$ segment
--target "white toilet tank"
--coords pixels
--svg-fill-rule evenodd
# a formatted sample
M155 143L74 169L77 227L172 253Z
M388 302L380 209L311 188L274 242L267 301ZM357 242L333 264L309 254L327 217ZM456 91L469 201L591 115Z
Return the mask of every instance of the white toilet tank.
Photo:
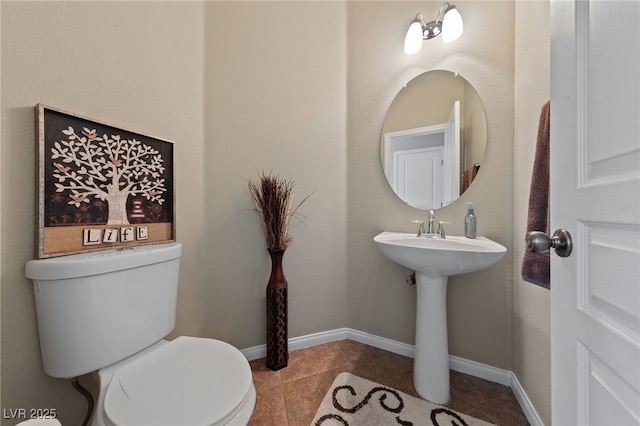
M48 375L59 378L71 378L92 372L123 359L157 342L167 335L175 326L179 265L182 249L180 243L169 243L131 248L65 256L27 262L25 275L33 281L40 341L44 370Z

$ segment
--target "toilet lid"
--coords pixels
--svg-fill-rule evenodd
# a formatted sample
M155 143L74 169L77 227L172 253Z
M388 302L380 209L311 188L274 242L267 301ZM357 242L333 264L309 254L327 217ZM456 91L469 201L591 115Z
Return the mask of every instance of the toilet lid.
M225 342L209 339L181 336L138 359L115 373L106 392L104 407L107 418L115 425L213 425L224 421L243 406L252 384L251 370L247 361L240 351Z

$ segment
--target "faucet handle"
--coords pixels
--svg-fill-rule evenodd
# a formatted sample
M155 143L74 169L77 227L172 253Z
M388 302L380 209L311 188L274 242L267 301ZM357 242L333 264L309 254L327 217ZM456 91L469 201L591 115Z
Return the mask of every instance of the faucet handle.
M444 227L443 225L446 224L451 224L454 222L448 221L438 221L439 225L437 233L439 234L440 238L445 239L446 239L446 237Z
M429 220L430 219L434 219L435 215L435 211L434 209L430 209L428 213Z
M414 220L410 221L413 223L417 223L420 225L419 228L417 235L417 237L422 237L425 232L424 225L424 221L420 220Z

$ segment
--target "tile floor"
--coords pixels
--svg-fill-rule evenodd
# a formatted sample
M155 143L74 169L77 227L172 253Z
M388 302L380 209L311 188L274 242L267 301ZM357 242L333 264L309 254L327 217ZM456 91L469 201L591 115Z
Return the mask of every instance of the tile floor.
M250 362L257 393L257 402L249 425L309 425L326 392L337 375L342 372L348 372L396 389L411 395L417 396L412 383L412 369L413 359L382 350L350 340L344 340L290 352L288 367L275 372L266 368L264 358ZM451 400L447 407L460 412L496 424L506 426L525 425L529 424L510 388L505 386L453 371L451 371Z

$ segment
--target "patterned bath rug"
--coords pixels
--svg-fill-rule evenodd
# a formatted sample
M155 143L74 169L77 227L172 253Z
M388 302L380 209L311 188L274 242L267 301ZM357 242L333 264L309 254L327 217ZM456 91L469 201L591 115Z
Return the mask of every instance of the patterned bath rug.
M485 426L491 424L415 397L396 390L359 377L349 373L342 373L337 376L323 400L311 424L315 426L330 426L343 425L350 426L399 425L406 426L431 425Z

